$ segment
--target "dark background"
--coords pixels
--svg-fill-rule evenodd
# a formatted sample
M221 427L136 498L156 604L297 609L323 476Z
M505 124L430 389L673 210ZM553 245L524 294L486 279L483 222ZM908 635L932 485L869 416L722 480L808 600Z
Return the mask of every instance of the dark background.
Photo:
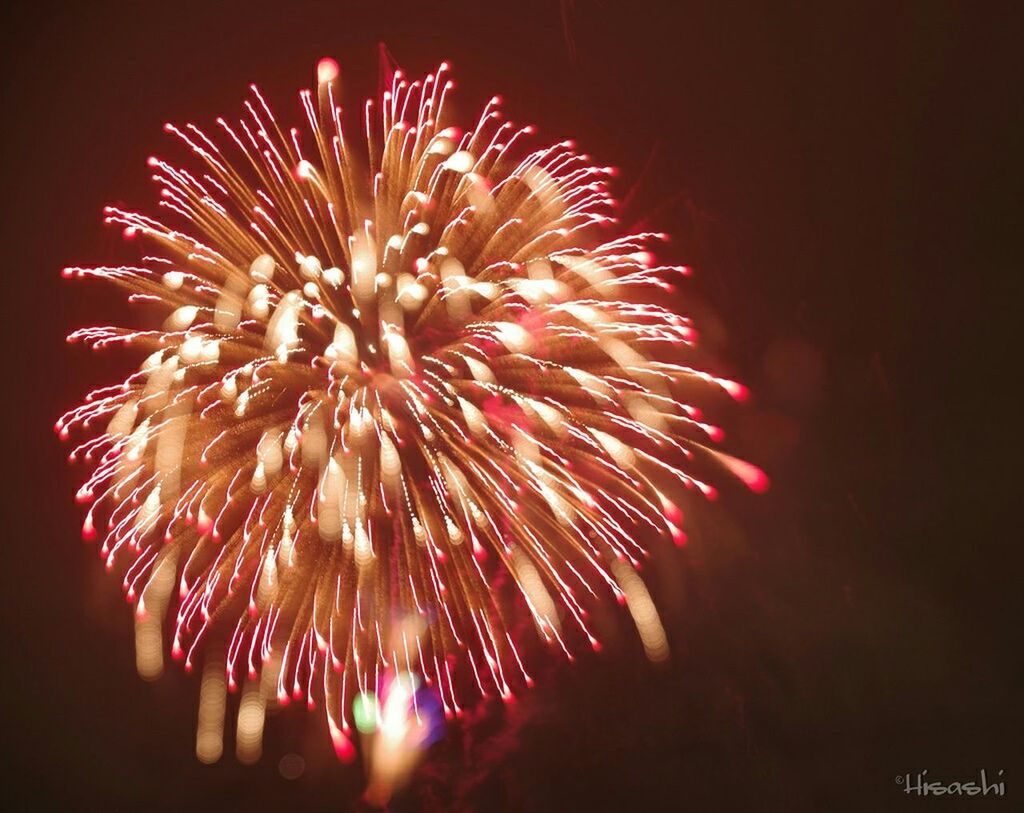
M691 543L681 551L660 549L651 587L670 632L674 661L662 669L647 665L624 617L605 617L606 651L567 668L550 666L540 687L507 712L486 708L435 748L413 787L395 801L395 810L902 809L910 803L893 780L920 769L948 782L1006 769L1007 799L969 800L973 805L1017 805L1024 792L1019 614L1020 567L1018 422L1021 243L1022 15L1012 4L900 3L564 3L13 3L3 23L4 146L2 267L5 373L7 514L2 542L5 779L0 802L7 810L348 809L362 782L360 769L336 765L319 718L294 711L269 719L263 761L248 769L235 763L230 735L220 764L203 767L193 757L197 681L173 666L157 684L143 683L134 671L130 614L92 549L79 542L76 482L50 427L104 368L62 338L103 311L109 292L60 281L60 268L118 257L120 236L100 223L103 204L122 200L146 209L156 201L144 157L169 146L161 124L236 112L249 82L258 81L284 121L299 123L296 89L307 86L319 56L340 60L349 106L376 89L378 41L413 75L452 60L466 116L495 91L504 94L511 117L533 121L550 140L571 136L601 161L617 164L627 220L673 233L667 257L692 263L699 271L684 296L721 365L753 386L755 402L724 417L731 448L768 468L774 488L761 498L729 490L717 505L690 520ZM277 761L295 751L307 761L299 780L283 779Z

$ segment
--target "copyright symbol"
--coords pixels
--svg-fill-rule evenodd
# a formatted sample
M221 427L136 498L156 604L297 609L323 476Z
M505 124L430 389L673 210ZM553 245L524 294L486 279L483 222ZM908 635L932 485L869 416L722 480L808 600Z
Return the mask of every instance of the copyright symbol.
M903 775L898 775L895 779L896 783L901 785L903 784L905 780Z

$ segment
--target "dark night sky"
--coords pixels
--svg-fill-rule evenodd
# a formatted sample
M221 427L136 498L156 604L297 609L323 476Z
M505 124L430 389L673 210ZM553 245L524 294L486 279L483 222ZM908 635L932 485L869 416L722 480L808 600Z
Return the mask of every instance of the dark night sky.
M533 121L551 139L572 136L601 161L618 165L627 218L675 234L668 254L699 269L686 300L721 364L752 386L755 403L724 418L731 449L760 463L773 475L773 490L761 498L730 490L712 510L691 520L691 544L682 551L659 549L653 586L676 656L665 669L647 666L625 618L608 615L606 651L569 667L551 666L543 685L506 715L490 709L436 748L414 787L395 802L395 810L897 809L907 803L893 777L923 769L950 780L1005 768L1009 797L1024 793L1021 689L1024 684L1015 599L1020 590L1019 531L1008 516L1018 490L1014 346L1020 274L1021 15L1011 4L889 3L680 4L663 2L357 3L11 3L4 13L4 269L7 341L8 508L2 558L5 780L0 803L11 810L347 809L362 780L357 769L336 766L317 718L291 712L271 719L261 764L202 766L193 757L197 681L174 667L155 685L140 681L133 666L130 613L93 551L79 541L75 477L49 427L98 374L91 358L64 345L63 334L104 312L106 291L61 282L60 267L115 257L120 236L100 223L102 205L121 200L146 209L155 201L144 160L168 143L160 128L165 120L206 122L239 108L247 83L258 81L282 118L298 121L296 90L309 84L315 59L329 54L341 61L350 105L375 89L378 41L412 74L451 60L467 116L494 91L504 94L511 117ZM276 764L289 751L306 755L306 772L295 782L282 778Z

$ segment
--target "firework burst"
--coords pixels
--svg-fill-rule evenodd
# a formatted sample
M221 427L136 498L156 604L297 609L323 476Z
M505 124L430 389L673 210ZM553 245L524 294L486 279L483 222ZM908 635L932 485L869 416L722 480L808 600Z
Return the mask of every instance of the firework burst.
M173 657L204 662L197 751L204 760L219 757L224 688L245 682L239 717L239 750L261 731L265 704L303 699L324 708L338 754L350 753L350 699L376 691L390 675L421 674L450 716L478 696L508 696L531 683L518 640L529 627L564 656L597 641L587 623L587 603L604 592L628 604L652 660L668 654L664 632L637 569L646 554L636 538L666 534L681 542L678 491L715 492L692 472L718 466L759 490L767 483L758 469L710 447L720 434L692 403L716 388L742 399L743 386L687 365L695 336L689 320L656 303L684 267L656 266L649 248L662 234L617 234L607 168L596 166L569 141L532 149L531 129L502 121L495 96L469 130L446 120L447 65L418 82L395 73L389 90L361 111L357 146L337 104L337 64L322 60L316 90L299 94L308 129L283 129L255 86L240 121L216 120L219 142L192 124L165 127L194 154L191 169L149 159L169 222L110 206L105 219L151 246L135 265L65 268L65 277L106 279L127 289L129 299L166 309L159 329L100 326L76 330L68 339L97 349L118 345L145 353L145 362L122 383L97 389L56 423L59 434L89 433L70 458L87 461L91 472L77 495L88 507L83 527L136 606L137 661L144 677L161 673L164 617L169 613Z

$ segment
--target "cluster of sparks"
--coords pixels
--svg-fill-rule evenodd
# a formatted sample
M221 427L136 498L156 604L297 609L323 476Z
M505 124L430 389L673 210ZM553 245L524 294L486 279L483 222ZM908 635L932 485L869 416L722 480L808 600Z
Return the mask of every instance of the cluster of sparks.
M62 438L83 430L89 437L70 454L91 466L77 497L88 507L83 526L135 605L138 671L149 678L162 671L164 623L171 624L171 655L204 670L197 754L207 762L219 757L225 690L243 683L238 749L261 732L266 705L299 700L323 707L338 755L351 753L352 699L377 694L389 674L421 674L449 717L480 696L509 697L532 683L518 639L529 627L564 656L596 642L586 604L603 592L629 605L649 658L667 655L666 636L638 571L646 552L637 540L665 534L682 543L677 493L686 488L714 497L714 487L696 478L691 462L727 470L757 491L767 484L759 469L711 447L721 434L690 401L716 389L742 400L744 387L685 364L696 335L688 320L657 303L686 267L657 266L649 249L663 234L615 235L615 203L606 187L612 168L596 166L569 141L531 149L532 128L504 122L493 97L471 129L459 130L446 119L447 64L418 82L395 73L389 91L364 106L357 148L342 121L337 63L322 60L316 90L299 94L309 130L282 129L255 85L241 120L216 119L221 143L193 124L165 127L192 152L194 169L149 159L171 226L143 214L108 206L105 219L153 246L135 265L67 268L65 277L104 279L127 288L130 301L166 309L160 329L100 326L76 330L68 341L144 350L145 362L122 383L96 389L56 423Z

